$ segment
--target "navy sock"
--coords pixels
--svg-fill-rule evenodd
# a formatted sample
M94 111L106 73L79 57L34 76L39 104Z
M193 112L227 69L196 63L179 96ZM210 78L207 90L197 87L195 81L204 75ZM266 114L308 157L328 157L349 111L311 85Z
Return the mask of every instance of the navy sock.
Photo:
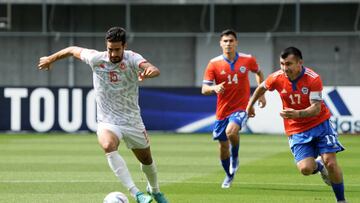
M319 160L316 160L317 167L316 168L313 173L314 174L315 174L322 170L324 166Z
M234 164L235 164L237 159L238 159L239 145L235 146L236 147L232 146L231 147L231 155L233 163Z
M230 158L226 158L228 159L221 160L222 165L226 174L228 175L226 176L231 176L229 169L230 167Z
M343 182L341 183L336 184L332 183L332 187L336 197L337 201L341 201L345 200L344 191L344 184Z

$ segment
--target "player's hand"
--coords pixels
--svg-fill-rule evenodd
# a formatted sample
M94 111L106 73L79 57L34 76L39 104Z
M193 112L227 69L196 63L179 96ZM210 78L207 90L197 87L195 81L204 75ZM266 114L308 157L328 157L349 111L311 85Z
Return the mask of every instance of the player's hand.
M150 77L150 74L145 72L145 70L143 71L139 71L138 77L138 81L142 81L147 78L150 78L149 75Z
M285 109L284 109L280 112L280 116L285 119L289 119L298 118L299 116L299 115L298 111L291 108L287 108Z
M261 96L260 96L258 100L258 104L260 108L264 108L266 105L266 100L264 95L263 95Z
M249 118L255 117L255 110L253 106L247 106L246 111Z
M52 63L49 57L45 56L43 58L42 56L39 60L38 69L43 70L49 70L51 69L51 65Z
M219 84L214 86L214 89L215 93L219 94L220 92L221 94L224 93L225 89L224 85L225 83L225 82L223 82Z
M144 67L143 71L139 71L138 78L139 81L142 81L147 78L151 78L155 77L159 75L159 70L156 68L152 66L149 66L145 68Z

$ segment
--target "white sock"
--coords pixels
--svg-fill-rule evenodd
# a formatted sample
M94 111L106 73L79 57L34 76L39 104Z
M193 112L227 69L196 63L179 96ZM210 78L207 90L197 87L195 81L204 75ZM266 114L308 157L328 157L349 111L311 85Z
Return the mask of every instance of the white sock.
M118 178L123 185L128 189L132 196L135 196L136 193L140 191L139 190L135 185L135 184L132 179L131 175L126 164L124 160L117 151L112 151L114 152L107 153L106 156L110 167L114 173L117 178L118 176Z
M148 183L151 189L151 192L156 193L160 192L160 191L157 178L157 169L154 161L153 160L152 164L148 165L141 164L140 163L141 169L145 174L148 181Z

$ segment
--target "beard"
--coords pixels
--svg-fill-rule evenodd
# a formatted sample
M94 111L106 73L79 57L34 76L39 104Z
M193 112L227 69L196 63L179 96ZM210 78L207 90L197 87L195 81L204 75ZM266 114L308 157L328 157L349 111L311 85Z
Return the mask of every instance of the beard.
M112 63L119 63L121 60L121 58L119 57L111 57L110 60Z

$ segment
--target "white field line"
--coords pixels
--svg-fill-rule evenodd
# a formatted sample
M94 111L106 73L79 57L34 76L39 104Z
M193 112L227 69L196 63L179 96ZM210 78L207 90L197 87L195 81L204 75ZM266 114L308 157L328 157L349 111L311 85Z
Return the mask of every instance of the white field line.
M0 180L0 183L116 183L119 181L107 181L99 180L95 181L81 180L69 180L65 181L61 180ZM233 185L265 185L296 186L326 186L323 184L311 184L293 183L273 182L262 183L250 182L233 182ZM165 184L181 183L184 184L219 184L219 182L213 181L160 181L160 183ZM360 187L360 184L351 184L347 183L346 186L351 186ZM134 181L137 182L147 182L145 181Z

